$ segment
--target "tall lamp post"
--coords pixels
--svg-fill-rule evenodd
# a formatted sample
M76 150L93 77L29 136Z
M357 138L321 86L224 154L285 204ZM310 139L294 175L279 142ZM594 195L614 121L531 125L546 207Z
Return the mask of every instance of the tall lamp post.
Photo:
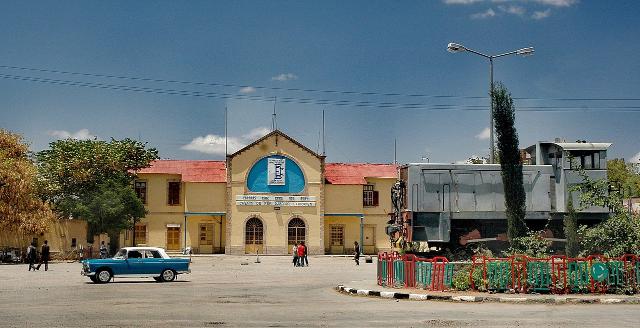
M454 43L449 43L447 47L447 51L454 53L463 52L468 51L469 52L489 59L490 67L490 104L491 102L490 112L490 163L493 164L495 163L494 152L494 124L493 91L494 84L493 79L493 59L510 55L515 55L528 56L534 54L534 47L529 47L520 49L509 52L496 55L488 55L468 48L460 44Z

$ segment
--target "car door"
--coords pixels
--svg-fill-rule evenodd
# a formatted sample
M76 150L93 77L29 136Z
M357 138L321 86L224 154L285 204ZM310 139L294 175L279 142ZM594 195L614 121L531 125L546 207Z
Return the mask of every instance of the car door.
M164 260L158 250L145 250L144 253L145 257L144 262L144 274L160 275L160 273L165 267Z
M144 260L143 256L142 251L136 250L129 250L128 253L127 260L128 268L128 272L123 274L144 274Z

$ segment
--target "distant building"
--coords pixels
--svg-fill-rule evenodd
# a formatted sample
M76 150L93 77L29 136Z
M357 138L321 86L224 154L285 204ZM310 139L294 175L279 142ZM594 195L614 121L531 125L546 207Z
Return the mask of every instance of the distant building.
M393 164L325 163L325 157L316 153L280 131L276 130L227 157L226 161L157 160L149 167L138 172L135 190L144 203L148 213L132 230L122 233L120 245L146 245L163 247L170 251L178 251L186 247L192 247L196 253L258 254L289 254L294 243L305 241L310 254L351 254L355 240L360 243L367 254L390 248L385 228L391 208L390 190L397 177L397 168Z

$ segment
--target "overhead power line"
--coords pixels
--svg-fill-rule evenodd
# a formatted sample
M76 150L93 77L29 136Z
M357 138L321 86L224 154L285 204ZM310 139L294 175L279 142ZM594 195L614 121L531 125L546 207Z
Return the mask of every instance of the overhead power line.
M128 85L56 79L7 74L0 74L0 79L5 79L68 86L145 93L223 99L230 99L273 102L273 97L267 96L224 93L174 89L156 88ZM472 111L483 111L488 110L486 105L437 104L417 103L378 102L368 101L338 100L290 97L279 97L278 101L282 103L288 103L353 107L404 109L445 110ZM545 112L578 111L599 111L603 110L621 112L640 112L640 106L526 106L518 107L518 111Z
M51 69L27 67L8 65L0 65L0 68L5 69L18 70L34 72L102 78L127 80L145 82L168 83L201 86L244 88L252 88L262 90L300 92L335 94L348 95L373 96L396 97L438 98L461 99L488 99L488 96L468 96L446 95L432 95L413 93L401 93L379 92L364 91L299 88L270 87L257 85L239 84L220 82L203 82L152 78L120 75L78 72ZM640 98L624 98L608 97L600 98L594 97L572 98L547 98L525 97L516 97L515 100L550 101L640 101Z

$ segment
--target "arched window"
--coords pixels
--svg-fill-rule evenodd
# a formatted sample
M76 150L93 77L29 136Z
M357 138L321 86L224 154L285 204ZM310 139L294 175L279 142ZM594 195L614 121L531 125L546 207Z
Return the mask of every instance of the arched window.
M255 217L253 217L246 222L246 227L245 244L263 245L263 224L261 220Z
M291 245L305 241L305 236L306 228L305 224L303 220L299 218L294 218L289 221L288 228L288 244Z

